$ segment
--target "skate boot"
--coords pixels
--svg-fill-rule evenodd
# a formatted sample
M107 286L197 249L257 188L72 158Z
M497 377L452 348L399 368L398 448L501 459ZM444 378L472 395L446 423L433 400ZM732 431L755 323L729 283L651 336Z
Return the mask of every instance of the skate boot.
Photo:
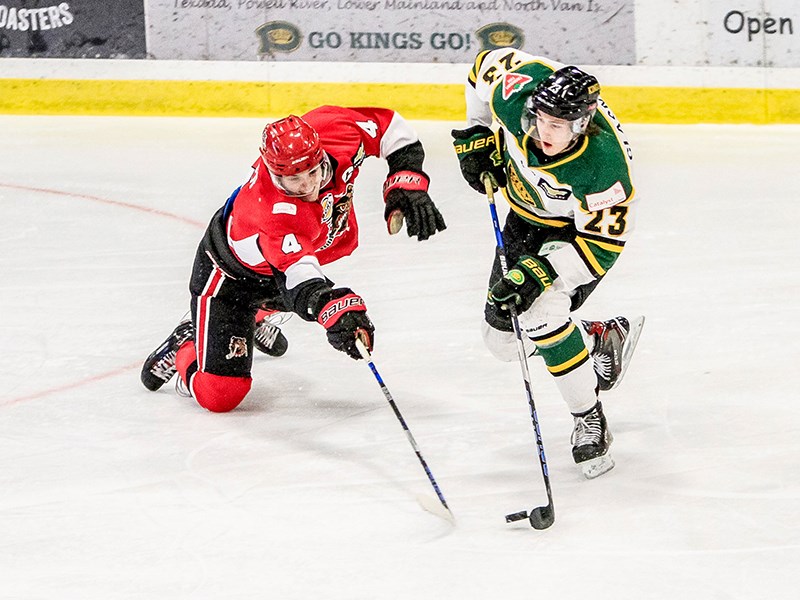
M571 439L573 459L587 479L593 479L612 469L615 463L608 453L613 437L608 429L601 403L598 401L594 407L585 413L573 414L574 420L574 428Z
M176 372L175 360L178 349L187 341L193 338L194 332L192 321L187 319L181 322L170 335L144 362L141 373L141 381L146 388L152 391L158 390L174 376Z
M591 352L600 390L607 391L616 387L620 384L630 363L631 358L638 342L645 319L642 315L629 322L625 317L620 316L607 321L581 321L584 330L595 339L594 348Z
M277 325L283 322L278 315L280 313L272 313L256 323L254 339L254 346L261 352L274 357L282 356L288 350L288 340ZM278 319L278 324L271 322L274 319Z

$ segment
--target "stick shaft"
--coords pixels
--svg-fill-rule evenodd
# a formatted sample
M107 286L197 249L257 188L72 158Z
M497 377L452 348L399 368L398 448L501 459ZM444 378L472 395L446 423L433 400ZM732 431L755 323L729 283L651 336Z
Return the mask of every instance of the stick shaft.
M538 457L547 494L549 505L553 505L552 494L546 457L531 386L526 354L517 312L515 306L509 306L512 324L516 338L518 356L532 422L535 433ZM490 210L497 246L498 256L503 277L508 273L507 259L502 231L500 227L494 197L494 188L489 177L483 178Z
M356 345L362 357L367 363L382 391L404 431L408 440L411 445L431 484L439 500L444 507L450 513L449 507L443 495L439 486L422 454L416 441L390 392L377 369L368 350L361 340L357 339Z

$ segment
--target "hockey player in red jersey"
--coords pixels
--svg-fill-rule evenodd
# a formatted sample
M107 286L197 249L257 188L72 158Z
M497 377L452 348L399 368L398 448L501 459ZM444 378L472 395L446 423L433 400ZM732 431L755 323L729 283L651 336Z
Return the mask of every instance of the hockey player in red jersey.
M262 317L271 312L291 312L325 327L330 345L356 359L361 358L355 342L358 337L371 351L375 331L362 298L348 287L339 287L326 277L322 266L352 253L358 245L358 225L352 201L354 183L366 156L385 158L390 170L383 187L387 225L393 234L405 224L408 235L423 240L446 228L444 220L428 194L428 176L423 172L424 149L412 127L398 114L390 109L322 106L300 117L292 115L265 126L259 155L248 181L238 188L213 217L197 250L190 284L192 319L182 322L146 360L140 373L143 385L154 392L178 372L181 382L202 407L214 412L227 412L238 406L250 390L253 346L274 356L285 353L288 344L281 331Z

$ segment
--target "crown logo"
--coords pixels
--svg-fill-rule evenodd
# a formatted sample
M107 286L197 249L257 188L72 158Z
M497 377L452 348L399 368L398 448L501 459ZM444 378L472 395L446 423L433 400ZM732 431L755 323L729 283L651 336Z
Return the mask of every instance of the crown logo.
M488 38L491 43L498 46L503 46L505 47L513 45L516 37L513 32L501 30L497 30L499 31L494 31L489 34Z
M298 49L302 41L302 35L299 29L294 24L284 21L270 21L258 27L255 31L260 41L260 45L258 51L259 54L271 54L275 52L289 53Z
M524 36L521 29L508 23L502 22L488 24L475 32L481 43L481 50L491 50L510 47L521 49L524 43Z

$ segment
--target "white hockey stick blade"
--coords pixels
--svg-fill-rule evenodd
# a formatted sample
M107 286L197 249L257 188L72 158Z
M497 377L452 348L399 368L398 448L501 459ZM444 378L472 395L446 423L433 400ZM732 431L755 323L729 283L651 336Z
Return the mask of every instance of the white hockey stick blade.
M417 501L423 509L455 525L455 518L451 511L442 504L438 499L423 494L419 494L415 497Z
M618 378L612 389L617 388L622 381L627 371L642 332L643 327L645 320L644 316L633 317L629 322L630 328L627 337L623 346L622 357L622 369Z

